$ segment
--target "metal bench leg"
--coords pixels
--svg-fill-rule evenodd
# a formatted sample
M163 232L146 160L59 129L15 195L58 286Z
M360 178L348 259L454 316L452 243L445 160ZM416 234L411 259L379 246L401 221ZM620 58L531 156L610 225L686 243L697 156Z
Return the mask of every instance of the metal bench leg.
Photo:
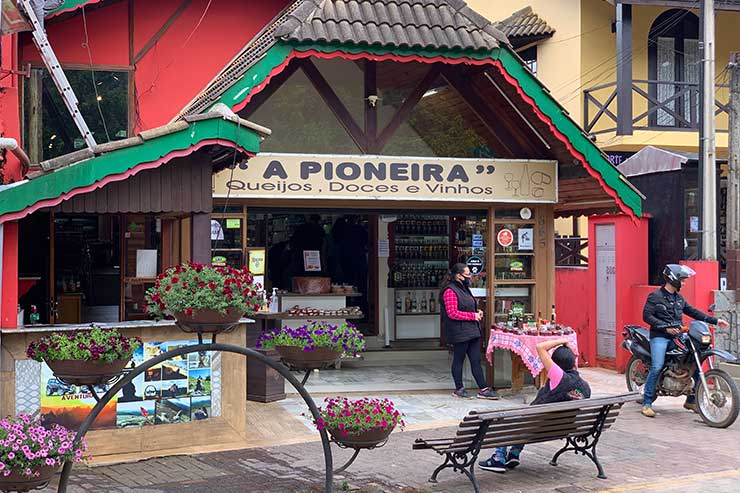
M432 475L429 480L429 482L433 483L437 483L437 477L440 472L444 469L448 467L454 467L450 462L450 455L446 453L445 457L445 461L440 466L435 469Z
M596 446L603 430L603 426L607 416L612 406L610 405L604 407L601 411L597 421L591 431L587 434L579 436L567 438L566 445L555 454L549 463L553 466L557 466L557 460L560 455L567 451L572 450L577 454L581 454L589 457L596 466L598 471L597 477L600 479L608 479L596 455Z

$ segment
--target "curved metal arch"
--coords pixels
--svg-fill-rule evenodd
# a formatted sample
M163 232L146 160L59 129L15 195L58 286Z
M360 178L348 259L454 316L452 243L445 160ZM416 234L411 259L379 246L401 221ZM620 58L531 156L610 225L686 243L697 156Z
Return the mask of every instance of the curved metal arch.
M75 442L79 442L85 435L96 418L113 397L126 385L139 375L154 366L175 357L203 351L216 351L241 354L246 357L253 357L277 371L297 390L309 408L315 421L320 417L318 409L312 398L301 383L291 374L287 367L250 348L220 343L205 343L181 347L164 353L137 366L108 390L100 399L82 424L75 438ZM323 428L320 433L325 460L325 493L333 493L333 472L332 455L327 431ZM58 489L58 493L66 493L67 488L73 465L73 462L66 462L62 471Z

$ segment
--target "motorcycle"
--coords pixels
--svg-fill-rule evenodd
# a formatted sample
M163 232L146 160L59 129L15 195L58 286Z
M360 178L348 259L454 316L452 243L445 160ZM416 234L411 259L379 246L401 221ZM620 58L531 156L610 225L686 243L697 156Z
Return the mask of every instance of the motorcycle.
M687 327L678 327L681 331L669 346L664 365L656 385L656 396L687 396L693 393L694 384L693 375L698 366L700 383L696 391L696 401L701 418L709 427L726 428L733 424L740 411L740 390L731 376L725 371L714 367L714 356L733 363L739 362L736 357L725 351L712 348L712 337L709 327L705 322L694 321ZM628 325L623 333L624 339L622 346L632 354L626 368L626 382L629 390L643 393L651 362L649 330L640 326ZM708 361L709 370L705 372L702 365Z

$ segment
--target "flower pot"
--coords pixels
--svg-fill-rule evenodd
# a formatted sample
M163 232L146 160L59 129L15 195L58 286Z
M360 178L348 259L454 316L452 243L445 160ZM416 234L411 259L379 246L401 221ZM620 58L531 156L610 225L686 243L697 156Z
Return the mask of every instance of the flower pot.
M372 429L355 434L348 433L347 435L343 435L339 429L335 429L329 428L328 431L334 441L339 444L346 447L359 449L364 448L373 448L378 446L386 441L395 427L394 425L387 429L379 428Z
M65 360L45 361L56 377L69 384L78 386L103 384L108 382L115 377L120 375L130 360L130 358L110 361L74 360Z
M314 369L321 369L341 358L342 352L327 348L319 347L311 351L304 352L302 348L293 346L276 346L275 349L280 355L284 363L288 364L296 368L305 370Z
M37 471L40 475L36 477L29 477L25 475L20 471L12 470L10 475L6 476L0 475L0 491L11 491L26 492L40 487L48 483L57 470L58 466L41 466Z
M197 311L191 315L187 315L183 312L176 312L173 314L180 328L185 332L192 333L192 332L207 333L220 333L232 327L242 318L243 314L232 308L230 313L222 314L214 310L206 309Z

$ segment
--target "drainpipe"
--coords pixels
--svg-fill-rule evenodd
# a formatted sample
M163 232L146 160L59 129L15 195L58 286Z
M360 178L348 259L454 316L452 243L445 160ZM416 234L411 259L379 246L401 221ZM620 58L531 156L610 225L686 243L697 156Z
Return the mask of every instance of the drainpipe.
M26 153L17 143L16 139L10 138L6 138L0 137L0 149L9 149L20 161L22 165L22 176L27 174L31 165L30 160Z

